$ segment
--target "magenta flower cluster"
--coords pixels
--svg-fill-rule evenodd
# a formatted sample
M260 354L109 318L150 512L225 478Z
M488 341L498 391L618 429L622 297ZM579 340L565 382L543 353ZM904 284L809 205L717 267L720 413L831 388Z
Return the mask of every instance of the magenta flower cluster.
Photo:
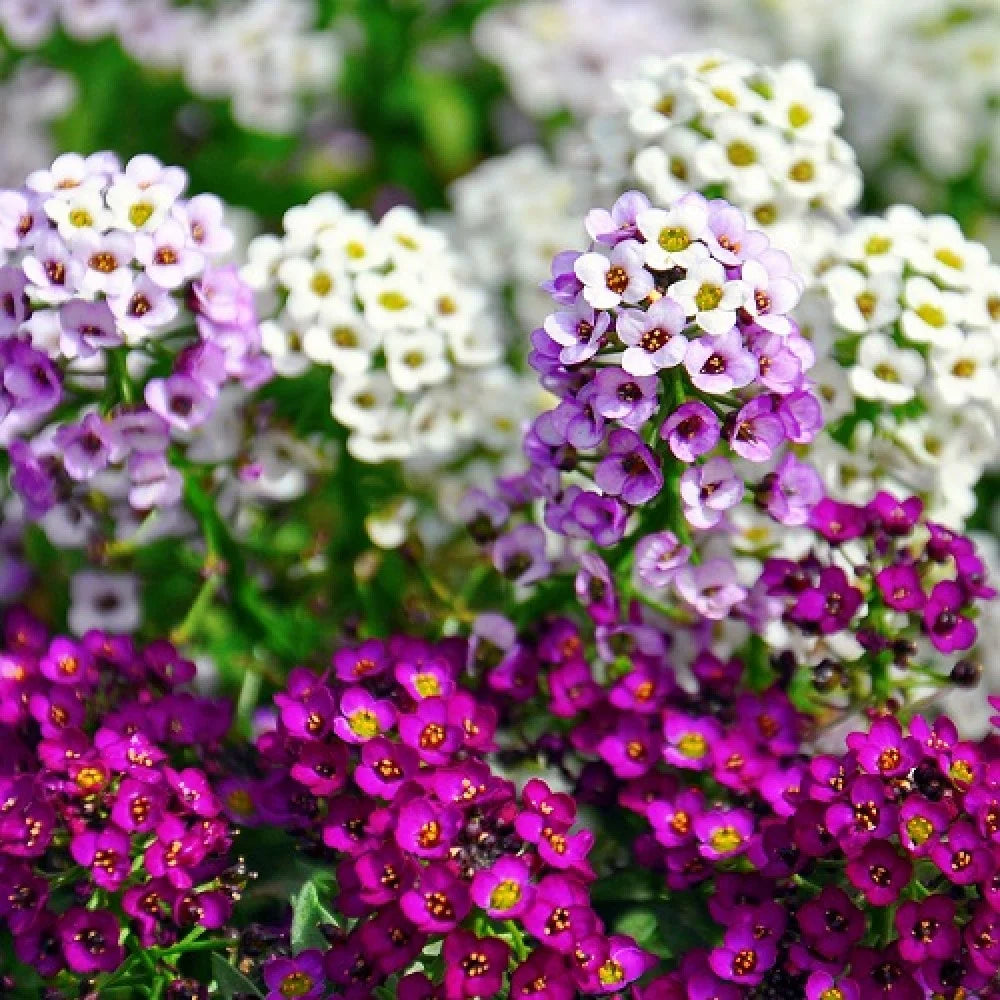
M211 785L209 764L230 726L228 706L184 690L195 668L164 641L141 648L128 639L91 631L80 640L49 636L41 625L21 609L13 609L6 618L0 662L0 923L11 930L16 956L47 978L66 970L87 976L115 970L126 958L122 940L133 933L142 948L167 947L194 928L220 928L228 922L237 892L228 877L233 830Z
M262 353L252 292L233 267L213 264L234 243L220 201L209 194L185 199L186 173L144 154L123 166L112 153L60 156L50 168L32 173L22 189L0 191L0 246L7 260L0 271L0 441L10 454L13 484L32 516L39 517L112 471L120 484L113 491L140 512L171 506L181 497L181 476L168 457L170 444L207 423L225 385L231 381L253 389L270 377L270 364Z
M258 739L263 778L242 785L247 801L259 802L258 819L293 829L305 843L322 844L337 876L336 910L351 920L350 932L341 934L327 951L277 958L263 970L273 996L318 996L331 986L338 996L366 998L374 987L397 981L400 998L444 997L448 1000L493 996L508 987L512 996L569 999L578 993L614 992L641 977L653 960L626 937L606 933L589 900L591 832L575 828L576 804L569 795L553 791L540 779L529 780L521 792L491 769L486 756L495 750L496 711L462 687L470 661L466 641L447 640L434 644L402 637L339 650L324 676L297 669L276 699L277 725ZM422 954L423 972L405 972ZM443 962L426 958L440 951Z

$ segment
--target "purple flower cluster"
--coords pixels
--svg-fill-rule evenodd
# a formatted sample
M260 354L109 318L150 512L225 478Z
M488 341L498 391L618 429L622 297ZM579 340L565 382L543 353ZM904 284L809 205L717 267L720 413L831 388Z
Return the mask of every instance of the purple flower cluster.
M865 507L824 499L812 510L810 526L819 538L811 551L800 559L767 558L754 592L763 602L777 601L785 621L801 632L821 640L839 634L859 640L863 673L874 677L876 699L883 700L888 692L889 666L907 667L926 654L960 654L972 649L977 637L977 606L997 593L988 583L985 565L971 539L922 518L923 504L917 497L901 501L882 491ZM852 683L846 671L840 670L845 685Z
M48 636L41 624L17 607L6 616L0 662L0 925L12 933L16 957L49 978L64 970L87 976L114 971L126 957L122 939L131 931L142 948L168 946L196 927L219 928L228 921L236 892L227 874L233 831L210 784L208 760L215 754L230 724L228 707L183 690L195 668L164 641L140 649L128 639L90 631L80 640Z
M398 997L456 999L510 995L568 1000L578 993L613 993L645 974L653 959L624 936L607 934L589 902L588 885L595 875L587 858L594 836L577 828L574 799L533 778L521 791L491 770L485 755L495 749L496 711L461 687L470 656L464 639L433 644L404 637L339 650L322 678L304 669L293 671L286 690L276 696L277 727L258 738L263 777L233 785L224 796L230 805L255 806L257 819L285 826L336 862L337 910L353 922L326 952L274 958L263 970L272 997L321 995L331 985L340 997L369 997L374 986L398 980ZM425 971L407 972L418 958ZM440 949L441 961L427 958Z
M646 985L642 1000L686 998L737 1000L748 995L803 997L807 1000L858 1000L862 998L997 997L996 978L1000 965L1000 745L994 737L979 745L960 741L953 723L943 716L932 724L917 716L907 730L893 716L877 717L868 730L850 734L845 753L783 756L758 775L746 808L718 809L718 775L697 766L695 777L713 774L711 783L688 780L691 759L676 773L624 789L620 800L645 815L653 830L641 842L644 863L661 869L674 884L685 877L712 887L707 909L719 927L715 946L687 952L677 970ZM727 740L747 726L736 724L703 736Z
M252 293L233 268L210 263L231 248L233 236L224 224L222 203L209 194L185 199L186 173L143 155L122 166L112 153L68 154L29 176L23 189L0 191L0 244L7 261L0 269L0 441L10 454L13 486L32 516L40 517L73 494L86 492L98 482L142 512L178 502L182 479L168 459L168 447L210 419L224 386L232 379L251 389L270 377L270 364L262 353ZM114 472L113 486L99 478Z
M624 537L632 509L659 502L681 506L685 527L699 532L724 526L726 512L742 500L754 466L769 470L759 491L761 503L783 524L803 524L820 494L818 477L796 461L782 460L786 445L810 442L821 426L820 407L806 374L815 357L789 315L804 287L788 256L778 250L731 205L688 193L667 210L652 208L643 194L629 191L609 211L594 210L586 218L593 244L590 252L558 254L548 288L559 307L533 335L532 365L560 403L537 419L525 442L534 494L544 498L546 523L555 532L607 545Z

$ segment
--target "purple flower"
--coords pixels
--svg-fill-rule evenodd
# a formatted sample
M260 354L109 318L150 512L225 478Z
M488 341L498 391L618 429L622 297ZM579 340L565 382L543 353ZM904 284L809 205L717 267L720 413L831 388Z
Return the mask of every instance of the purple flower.
M684 769L705 770L710 766L711 746L721 738L722 732L719 723L708 717L692 717L676 711L667 711L664 720L664 759L670 764Z
M936 584L927 599L923 612L923 622L925 631L935 648L942 652L960 651L970 648L975 642L977 631L975 624L960 613L966 602L962 587L953 581L943 581Z
M775 942L769 938L759 939L750 926L738 925L727 930L722 945L711 950L709 964L716 975L727 981L750 987L761 983L766 973L777 960L777 948Z
M364 743L377 737L391 728L396 720L396 712L387 700L376 699L369 691L359 687L353 687L346 690L341 697L339 705L340 713L333 721L333 728L339 738L349 743ZM320 727L327 725L327 719L320 719Z
M703 337L692 342L688 347L684 363L694 387L709 394L718 395L730 393L733 389L747 387L757 375L758 363L752 354L744 347L740 333L735 329L719 336Z
M68 966L74 972L87 975L103 972L111 972L124 961L124 950L119 941L121 929L115 916L107 910L88 910L81 907L73 907L59 917L59 937Z
M777 411L786 436L795 443L808 443L812 441L823 425L822 408L816 396L810 391L795 391L779 397Z
M653 275L644 267L644 252L641 244L634 240L626 240L613 247L609 257L596 253L585 253L575 260L574 268L576 275L583 284L583 295L587 302L596 309L613 309L621 303L637 304L647 297L654 287Z
M688 467L680 477L679 492L683 507L684 516L693 527L704 530L719 525L725 511L739 503L743 496L744 488L742 480L737 477L730 462L725 457L714 457L702 465Z
M618 368L603 368L598 372L594 383L595 389L591 404L597 413L610 420L614 420L631 429L638 430L657 410L659 381L653 376L638 376Z
M608 453L599 463L595 471L595 482L607 494L618 497L633 506L646 503L658 494L663 485L663 476L656 457L635 432L622 428L612 432L608 439Z
M119 346L122 342L122 336L117 326L115 317L106 301L88 302L81 299L72 299L60 307L59 320L64 335L82 357L88 357L105 348Z
M672 581L679 569L690 560L691 548L682 544L670 530L642 536L636 546L635 564L637 577L646 585L655 588L664 587Z
M78 481L87 481L106 468L114 447L113 428L95 413L88 413L78 425L64 424L57 431L55 440L62 452L63 466L70 477Z
M848 627L863 601L863 594L856 588L851 586L843 569L839 567L826 567L820 573L817 583L800 594L789 616L795 621L811 623L822 634L828 634Z
M690 401L682 404L669 416L660 429L660 437L668 442L671 452L683 462L693 462L698 457L714 448L721 436L720 422L715 414L705 403L698 401Z
M608 334L611 318L607 312L598 312L581 298L575 301L571 310L557 312L546 318L543 331L560 347L559 358L564 365L577 365L592 358L603 344Z
M799 909L797 915L804 942L822 956L828 960L842 961L850 951L863 937L866 923L864 915L840 887L825 886L819 895L803 904Z
M918 902L909 901L902 904L896 912L895 922L899 935L899 951L902 958L915 965L930 959L945 959L958 953L960 948L960 934L955 925L955 902L947 896L935 895Z
M757 325L776 335L784 337L791 331L791 324L786 314L792 311L801 297L803 286L801 279L792 272L791 263L786 254L774 249L770 249L754 259L745 261L742 268L741 278L749 287L750 292L742 307Z
M785 431L783 422L776 412L773 400L767 395L761 395L747 402L734 416L728 432L728 439L731 449L741 457L753 462L768 462L785 439Z
M130 855L130 840L125 834L113 829L107 829L99 833L87 831L74 837L70 845L70 852L77 863L91 868L94 883L101 888L111 891L118 890L130 873L132 865Z
M702 234L713 256L727 267L734 267L749 259L758 257L767 246L767 237L758 230L748 228L747 219L742 211L720 199L709 202L709 211L707 223L707 232Z
M189 431L203 424L211 413L214 401L203 385L189 375L176 373L164 379L156 378L149 381L145 388L145 399L151 410L173 427L183 431Z
M524 524L499 537L493 545L492 554L493 563L497 570L508 579L522 585L527 585L537 581L548 575L550 567L545 554L545 537L541 529L534 525Z
M720 620L726 617L734 606L747 596L747 590L739 584L736 570L732 562L724 558L714 558L695 566L688 565L680 569L674 579L674 585L680 597L698 613L711 620Z
M619 608L614 578L606 563L595 552L584 552L580 560L580 569L575 579L575 588L577 596L586 607L593 620L599 624L612 624L618 622Z
M591 539L593 543L601 547L609 547L620 541L624 534L628 515L625 507L618 499L601 495L596 493L577 489L573 496L568 517L563 528L567 534Z
M872 906L886 906L895 902L909 881L912 870L911 862L899 854L891 844L884 840L874 840L867 844L860 854L848 860L847 873L852 884L863 893Z
M992 866L992 861L986 854L991 849L971 823L962 821L954 822L948 829L946 840L940 840L931 846L929 852L930 858L953 885L966 886L979 882Z
M628 373L638 376L651 376L661 370L675 367L683 362L688 350L688 340L682 335L686 324L686 317L682 308L674 301L662 296L646 310L626 310L618 316L616 328L619 338L626 347L621 362L622 368Z
M287 998L301 998L301 1000L315 1000L325 992L326 982L323 965L323 955L317 950L310 949L299 953L293 957L276 957L264 962L262 972L264 981L268 989L266 1000L287 1000Z
M768 479L765 497L767 509L773 518L783 524L790 526L806 524L813 508L824 495L822 480L813 467L799 460L790 452L782 457L773 475Z
M815 971L810 974L806 984L806 1000L831 1000L835 998L839 1000L862 1000L859 986L853 980L846 978L837 978L827 972L821 971Z
M395 838L400 847L409 854L426 859L442 859L448 855L462 822L462 813L456 808L435 803L431 799L419 798L407 802L400 808L394 832Z
M574 251L564 251L555 255L550 266L551 280L540 285L541 289L549 294L558 303L564 305L571 305L576 301L583 287L582 283L577 277L575 271L575 265L581 254Z
M635 239L638 234L636 219L639 213L651 207L648 198L639 191L627 191L616 200L610 212L604 209L596 208L587 213L585 224L586 231L594 241L612 246L626 239Z
M868 521L864 508L836 501L825 496L816 504L810 515L809 526L818 532L830 542L836 543L861 537L867 529Z

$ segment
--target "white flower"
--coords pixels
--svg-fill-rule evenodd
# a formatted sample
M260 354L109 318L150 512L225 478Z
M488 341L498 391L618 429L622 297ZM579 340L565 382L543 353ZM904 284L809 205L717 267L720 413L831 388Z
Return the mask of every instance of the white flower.
M783 151L779 134L769 126L758 126L741 114L729 113L720 116L713 124L713 138L702 147L696 158L697 169L709 182L730 184L732 188L734 200L739 202L764 200L771 197L774 189L770 171L770 164L783 159Z
M374 354L380 345L381 338L364 319L364 315L351 303L338 303L336 308L329 310L323 320L310 326L303 336L303 351L313 362L330 365L333 369L343 375L360 374L371 367Z
M916 276L908 279L904 285L902 298L907 307L903 312L900 320L902 332L908 340L921 344L929 344L943 348L954 347L961 339L962 335L957 324L961 321L964 308L963 297L953 292L943 291L925 277Z
M859 347L857 363L850 371L850 381L855 392L864 399L886 402L893 405L905 403L912 399L920 382L924 378L926 367L921 355L914 350L898 348L885 334L871 333L864 337Z
M414 330L426 325L428 318L428 309L426 299L426 284L415 274L400 270L385 274L365 273L358 276L356 286L357 294L362 303L366 319L378 331L389 331L401 329Z
M968 289L989 266L989 252L980 244L967 240L957 222L949 216L930 216L926 219L922 241L913 244L912 255L916 269L952 288Z
M318 258L312 261L296 256L284 260L278 267L278 277L288 290L287 309L290 315L301 321L308 321L322 315L343 297L349 287L347 278L332 259Z
M397 389L404 393L412 393L423 387L437 384L445 380L450 373L451 367L446 357L444 337L434 332L417 332L410 334L391 333L386 336L385 345L386 364L389 375Z
M960 407L973 400L987 402L998 408L997 394L1000 389L1000 379L997 374L997 344L992 335L985 332L973 332L968 334L958 343L949 346L933 347L930 356L930 367L934 382L934 391L949 407Z
M853 267L838 265L824 273L821 280L831 303L833 320L840 329L853 333L861 333L881 329L894 322L900 314L899 296L900 282L892 275L887 273L867 277Z
M316 242L322 254L329 259L336 261L340 268L349 273L381 269L389 259L389 248L385 233L379 228L373 227L370 219L363 212L352 212L337 219L337 225L323 229L317 233Z
M306 372L310 364L310 357L304 352L302 331L292 318L285 313L277 321L269 320L260 323L260 335L263 348L269 356L277 373L286 377L298 377Z
M105 196L110 215L110 224L116 228L131 232L141 231L154 232L165 220L176 198L175 192L165 185L155 183L142 187L127 176L123 176L108 189Z
M379 224L379 231L386 244L389 254L398 265L413 260L421 261L432 259L446 250L446 239L443 233L423 224L415 211L407 206L396 206L383 216Z
M703 247L695 242L700 239L706 230L708 214L707 203L699 195L688 195L666 211L659 209L648 209L639 213L636 220L638 228L647 241L644 245L645 263L655 270L666 270L673 266L687 267L696 262Z
M45 212L58 227L60 236L65 240L70 241L78 237L96 235L105 232L109 225L110 217L100 192L88 185L74 187L58 196L48 198L44 203Z
M337 421L348 427L370 433L386 424L395 399L396 390L388 374L384 370L345 376L334 376L331 383L332 397L332 414Z
M704 256L689 267L686 278L673 284L668 291L668 296L679 304L698 326L711 335L720 336L730 331L735 325L736 311L746 300L749 293L748 287L743 281L727 279L725 268L718 261Z

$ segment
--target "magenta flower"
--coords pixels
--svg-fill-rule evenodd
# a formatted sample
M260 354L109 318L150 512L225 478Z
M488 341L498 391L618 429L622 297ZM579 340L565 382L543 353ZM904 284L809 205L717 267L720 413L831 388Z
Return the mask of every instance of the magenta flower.
M942 652L951 652L970 648L975 642L977 631L975 624L960 613L966 603L965 596L960 585L951 581L943 581L936 584L927 599L923 612L923 621L925 630L935 648Z
M262 973L265 984L268 989L266 1000L286 1000L291 997L307 1000L317 1000L325 991L327 983L323 965L323 956L318 950L310 949L288 958L280 957L273 958L263 964Z
M753 815L744 809L719 809L703 813L694 820L694 831L699 844L698 848L703 857L713 860L732 857L746 852L755 831Z
M847 866L847 874L852 884L863 893L872 906L886 906L896 901L909 881L912 871L912 864L908 859L900 855L890 843L884 840L873 840L865 846L859 855L849 859Z
M119 942L121 928L113 914L106 910L87 910L81 907L73 907L58 917L59 936L67 964L72 971L82 974L109 972L117 968L124 959L124 950Z
M340 714L334 719L333 728L339 738L349 743L361 743L371 740L392 728L396 720L396 713L389 701L376 699L369 691L359 687L354 687L346 690L341 697L339 706Z
M727 931L722 945L712 949L709 958L709 964L716 975L727 981L750 987L761 983L766 973L777 960L777 946L770 938L758 939L750 927L738 925Z
M442 953L444 960L444 983L447 1000L462 1000L475 997L489 997L499 992L510 960L510 947L506 942L494 937L479 937L469 931L457 930L450 933L445 939Z
M531 905L534 897L534 889L531 883L531 870L522 858L504 857L489 868L480 870L474 877L470 889L472 900L491 917L502 920L521 917Z
M899 950L901 958L916 965L930 959L945 959L959 952L960 946L960 934L955 925L955 902L947 896L933 895L919 902L909 901L902 904L896 912L895 922L899 935Z

